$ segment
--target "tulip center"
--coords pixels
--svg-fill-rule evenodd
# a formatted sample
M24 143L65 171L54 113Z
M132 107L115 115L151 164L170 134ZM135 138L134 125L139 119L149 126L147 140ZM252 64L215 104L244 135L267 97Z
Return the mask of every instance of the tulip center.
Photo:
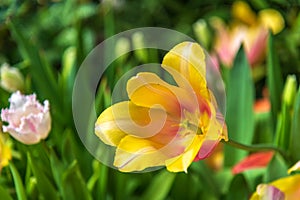
M185 119L181 124L180 122L180 126L186 128L184 129L191 130L193 132L194 132L198 135L203 135L203 132L201 127L196 125L192 123L187 119Z

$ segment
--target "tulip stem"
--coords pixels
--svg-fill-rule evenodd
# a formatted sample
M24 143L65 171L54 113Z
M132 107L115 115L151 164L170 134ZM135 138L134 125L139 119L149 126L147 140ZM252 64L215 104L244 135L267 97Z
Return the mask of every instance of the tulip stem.
M279 153L285 160L289 160L289 159L286 153L281 149L277 148L277 147L266 144L262 144L248 145L243 144L235 141L231 139L227 139L229 140L227 141L222 140L222 142L233 147L237 148L242 150L255 152L270 151L274 151Z

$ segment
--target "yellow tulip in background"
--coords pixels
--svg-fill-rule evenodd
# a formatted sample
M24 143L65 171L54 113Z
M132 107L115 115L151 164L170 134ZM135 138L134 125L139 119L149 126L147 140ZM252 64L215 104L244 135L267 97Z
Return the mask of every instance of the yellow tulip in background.
M10 147L8 139L1 130L2 124L0 121L0 171L1 173L1 169L9 164L9 160L13 159L12 158L11 150Z
M272 182L268 184L262 184L258 185L256 192L252 195L251 200L271 200L275 199L282 200L294 200L299 199L300 195L300 174L295 174L287 177L281 178ZM300 169L300 160L299 162L289 169L288 172L291 173L294 171L299 171Z
M243 44L250 64L254 66L260 63L264 59L266 51L266 47L268 35L270 29L274 35L278 33L284 28L284 20L279 12L273 9L265 9L260 11L257 15L253 12L248 4L242 1L236 1L232 7L232 15L234 19L228 26L225 23L222 19L215 17L211 18L211 23L216 32L216 38L214 48L215 55L219 61L221 63L228 67L231 67L236 54L241 45Z

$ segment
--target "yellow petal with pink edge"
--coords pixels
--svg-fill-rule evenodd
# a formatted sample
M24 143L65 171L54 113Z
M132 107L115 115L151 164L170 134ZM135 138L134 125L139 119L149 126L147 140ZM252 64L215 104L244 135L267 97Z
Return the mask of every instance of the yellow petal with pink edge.
M127 89L128 95L131 101L136 105L150 108L154 106L160 106L164 109L169 113L174 116L180 117L182 108L190 111L194 111L197 107L197 97L188 91L178 87L171 85L164 81L154 73L149 73L145 72L138 74L134 77L129 80L127 84Z
M205 76L206 78L206 70L205 55L203 50L199 44L190 42L182 42L170 50L165 56L163 60L162 65L174 78L180 88L182 83L176 79L176 73L174 76L174 71L168 69L170 68L174 69L184 77L188 81L196 94L205 98L209 97L208 96L206 81Z
M160 149L163 148L163 145L146 139L133 137L131 136L125 136L121 141L117 148L115 157L114 162L114 166L116 166L120 171L125 172L141 171L147 168L152 167L160 166L164 165L164 161L168 158Z
M119 144L121 139L127 135L131 135L142 138L146 138L155 137L159 133L163 133L165 137L161 137L162 143L165 142L162 138L167 138L169 136L168 141L177 134L178 126L176 126L179 122L175 119L169 115L163 110L154 108L148 108L137 106L129 101L125 101L113 105L102 112L100 116L99 116L95 125L95 132L98 137L105 143L109 145L116 146Z
M186 148L183 153L177 156L170 159L166 160L165 164L167 168L168 171L173 172L178 172L185 171L187 174L187 169L194 160L203 142L203 136L199 135L194 135L190 143Z
M282 178L281 178L270 183L268 185L275 187L283 193L284 193L285 200L292 200L299 199L300 193L300 174L297 174L290 176ZM260 197L258 193L256 192L252 195L251 200L260 200L264 198Z

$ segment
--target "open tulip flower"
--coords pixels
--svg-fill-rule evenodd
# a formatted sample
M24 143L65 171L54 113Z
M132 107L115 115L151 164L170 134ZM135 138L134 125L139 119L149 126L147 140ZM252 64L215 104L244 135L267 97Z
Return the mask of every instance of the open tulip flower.
M205 55L203 50L198 44L190 42L184 42L177 45L166 54L162 63L162 68L171 74L178 86L169 84L153 73L145 72L139 73L127 82L127 92L130 100L121 102L113 105L101 113L96 122L95 127L95 133L105 144L116 147L113 165L123 172L141 171L152 167L165 166L169 171L174 172L187 171L188 166L194 161L206 158L212 151L219 141L223 139L227 140L227 133L222 114L218 111L218 107L214 96L207 86L206 78L206 68Z
M23 95L18 91L11 95L10 100L10 107L7 109L2 109L1 113L1 117L3 121L9 124L3 126L3 131L8 133L17 140L25 144L34 144L38 143L41 139L45 139L48 135L50 131L51 127L51 118L49 110L49 103L46 99L43 106L36 99L36 95Z

